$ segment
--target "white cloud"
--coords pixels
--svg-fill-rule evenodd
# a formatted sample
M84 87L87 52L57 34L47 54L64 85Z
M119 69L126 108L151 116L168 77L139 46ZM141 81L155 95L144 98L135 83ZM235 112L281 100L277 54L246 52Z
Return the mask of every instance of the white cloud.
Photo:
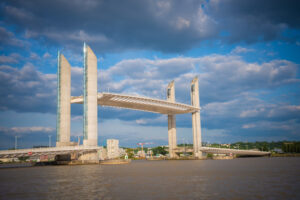
M259 121L254 124L249 124L243 125L244 130L245 129L249 129L251 128L260 129L266 131L282 131L282 134L292 134L300 136L300 131L299 133L300 128L300 124L294 119L290 119L292 120L280 121Z
M256 105L256 108L251 110L245 110L241 112L240 117L244 118L247 117L256 117L260 115L264 112L265 112L265 108L263 107L257 107Z
M0 127L0 131L9 134L24 134L37 132L50 133L55 131L55 128L51 127L43 127L37 126L33 126L31 127L9 127L11 128L5 127Z
M47 51L45 54L44 52L43 58L45 58L46 59L51 57L51 53L50 55Z
M262 90L271 91L275 88L290 84L299 84L297 77L297 64L284 60L275 60L259 64L244 61L241 57L232 55L213 55L198 57L180 57L168 59L138 59L124 60L107 69L98 70L99 80L99 91L106 91L109 87L111 92L133 94L164 99L166 98L166 86L171 80L175 80L176 96L176 101L190 104L190 82L195 75L199 75L200 97L202 108L201 114L204 126L208 131L213 130L220 136L230 135L231 131L240 129L245 131L250 130L252 124L257 124L259 120L270 121L280 120L285 121L300 118L300 110L299 105L292 105L280 103L272 103L262 100L256 90ZM28 63L23 68L18 69L5 65L0 65L1 95L1 110L7 110L12 109L23 112L55 112L56 88L56 74L44 74L36 70L32 64ZM142 132L143 127L147 127L147 133L151 134L149 128L163 126L167 121L166 116L162 115L157 116L120 109L110 110L100 107L101 113L105 119L117 119L125 123L122 133L126 135L136 127ZM82 67L73 66L72 71L72 96L82 95L82 89L83 71ZM82 121L82 107L73 105L72 110L73 116L72 121L78 123ZM187 133L191 128L183 128L191 125L190 118L179 117L178 127L183 129ZM164 128L153 129L158 133L153 138L163 139L158 135L163 133ZM116 130L117 124L112 131L109 127L100 130L111 133ZM141 138L146 138L146 134L142 133ZM16 101L22 97L22 102ZM288 132L295 132L291 128Z
M257 126L254 124L245 124L241 127L244 129L254 128Z
M34 60L40 60L40 56L37 54L33 52L30 53L30 58Z
M231 52L233 54L240 54L245 53L252 52L256 51L254 49L242 47L240 46L238 46L234 48Z
M182 17L178 17L175 24L176 28L180 30L183 29L185 29L190 27L190 21Z
M21 112L43 112L52 110L55 106L56 88L56 74L44 74L36 70L34 66L30 63L26 63L21 69L14 68L10 66L4 65L0 65L0 101L2 106L2 110L13 110Z
M20 62L17 60L21 57L20 56L19 54L10 54L9 56L1 55L0 58L0 63L16 63Z
M20 40L21 39L16 38L15 34L11 32L3 27L0 27L0 42L3 46L5 44L18 47L23 47L28 45L28 42Z
M138 59L124 60L118 63L106 70L102 70L100 74L100 81L103 77L108 82L102 81L100 87L110 88L117 91L137 92L141 94L154 96L161 93L161 86L166 86L168 82L175 79L175 83L180 83L178 88L181 90L184 81L186 85L197 73L200 80L200 92L203 92L211 98L219 98L223 96L225 98L234 98L242 92L259 89L276 87L285 84L299 82L296 77L297 73L297 65L292 62L284 60L275 60L261 64L255 63L248 63L238 56L230 55L211 55L207 56L194 58L188 57L180 57L168 59L157 59L153 60L147 59ZM121 81L111 83L115 76Z
M82 121L83 120L83 116L79 115L81 116L75 116L70 119L73 121Z

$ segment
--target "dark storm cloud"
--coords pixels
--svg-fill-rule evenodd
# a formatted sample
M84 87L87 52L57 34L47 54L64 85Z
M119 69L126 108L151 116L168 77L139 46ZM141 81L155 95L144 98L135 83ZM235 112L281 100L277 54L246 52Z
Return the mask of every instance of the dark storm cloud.
M31 1L8 1L2 4L1 18L8 24L16 24L19 31L24 32L28 38L38 38L50 43L54 43L71 48L79 45L84 41L93 44L93 48L99 52L103 52L127 49L151 49L170 52L177 52L191 48L208 39L224 39L222 33L226 32L229 36L224 36L226 40L233 42L243 41L254 42L260 40L268 40L275 39L281 36L282 31L288 28L299 29L300 22L298 9L300 10L299 1L285 1L273 0L261 1L257 0L235 1L226 0L222 1L215 0L209 1L171 1L167 0L155 1L132 0L124 1L84 1L78 0L70 2L65 0L37 1Z
M260 40L269 40L276 39L282 36L281 34L286 28L295 29L300 29L300 2L297 0L263 0L265 1L257 0L245 0L241 1L235 0L212 0L208 5L207 11L210 16L217 20L218 24L219 30L226 31L230 34L228 38L231 42L240 42L238 41L254 42Z
M21 31L26 31L27 37L40 38L46 37L48 41L55 42L61 44L70 45L74 42L81 43L85 41L94 43L97 50L114 50L126 48L146 48L169 51L180 50L190 47L201 38L206 38L211 35L210 30L205 24L210 23L208 19L202 19L201 25L206 27L199 32L195 30L200 27L196 27L191 20L197 21L197 17L204 14L199 11L201 2L197 1L191 1L187 3L180 1L94 1L89 1L57 1L8 1L2 6L3 12L2 17L9 23L17 24Z
M30 63L27 63L20 69L12 67L8 65L0 65L0 111L12 110L18 112L27 112L50 113L56 113L57 85L57 78L56 74L46 74L41 72L37 70L35 66ZM71 82L72 87L71 90L72 96L77 96L82 95L82 68L76 67L72 67L71 71L72 83ZM74 106L71 113L77 115L82 114L82 106Z
M0 27L0 44L3 45L7 45L16 46L21 47L19 46L24 46L24 43L20 40L16 38L15 37L14 33L11 32L2 27Z
M266 0L262 1L258 0L245 0L241 1L237 0L212 0L210 4L211 14L219 19L223 18L224 20L228 19L232 19L236 18L237 20L241 19L245 21L251 21L255 19L259 19L261 20L256 22L264 23L268 22L271 24L279 24L283 23L287 25L292 28L300 28L300 16L299 12L300 2L297 0Z
M50 112L55 113L56 109L56 74L43 74L39 72L30 64L26 64L23 68L19 69L14 68L6 65L0 65L0 72L0 110L13 110L19 112Z

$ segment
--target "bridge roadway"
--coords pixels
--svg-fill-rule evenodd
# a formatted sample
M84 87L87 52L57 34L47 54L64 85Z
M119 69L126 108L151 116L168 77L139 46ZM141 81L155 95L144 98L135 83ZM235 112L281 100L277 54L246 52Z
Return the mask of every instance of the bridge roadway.
M105 106L109 106L137 110L156 113L172 115L177 114L192 113L196 112L200 110L200 108L194 106L181 103L164 100L157 99L146 97L137 96L121 94L111 93L98 93L97 98L99 105ZM83 104L83 96L77 96L75 97L71 97L71 104Z
M0 151L0 158L16 158L26 156L31 156L52 155L64 154L75 153L82 153L95 152L103 148L104 147L97 147L79 146L67 146L63 147L59 147L39 148L24 149L10 150L4 150Z
M64 154L73 153L82 153L95 152L102 149L104 147L98 147L78 146L68 146L64 147L60 147L38 148L25 149L11 150L4 150L0 151L0 158L16 158L26 156L31 156L52 155ZM233 154L240 155L259 156L263 156L268 155L271 153L269 152L253 150L244 150L230 149L222 148L204 147L200 147L201 151L206 153L221 154ZM193 152L193 149L191 148L178 147L173 150L176 152Z
M270 153L270 152L254 150L245 150L231 149L223 148L205 147L200 147L199 150L203 151L201 152L216 154L231 154L240 155L257 156L262 156L269 155ZM193 149L191 148L177 147L175 150L175 152L193 152Z

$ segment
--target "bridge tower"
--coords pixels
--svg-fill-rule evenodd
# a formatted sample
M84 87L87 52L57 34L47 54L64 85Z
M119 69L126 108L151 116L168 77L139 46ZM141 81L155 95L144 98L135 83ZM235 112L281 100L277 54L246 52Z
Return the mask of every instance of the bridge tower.
M201 126L200 111L198 111L193 113L192 114L192 121L193 139L193 144L194 156L198 158L201 158L202 156L202 152L198 149L202 146L201 131ZM199 90L198 77L196 77L192 80L191 85L191 104L196 107L200 107L199 94Z
M71 145L70 140L70 122L71 100L71 67L64 55L59 52L58 53L58 60L57 83L57 129L56 146L67 146Z
M98 115L97 90L97 58L94 53L89 46L84 43L83 51L84 55L84 96L83 94L84 102L84 136L83 145L86 146L97 146L98 144L98 137L97 128L98 124L97 119Z
M168 115L168 136L169 148L169 152L170 158L174 158L178 156L176 154L173 149L177 147L176 128L176 116L174 115ZM172 82L170 82L167 88L167 101L174 102L175 102L175 84L173 80Z

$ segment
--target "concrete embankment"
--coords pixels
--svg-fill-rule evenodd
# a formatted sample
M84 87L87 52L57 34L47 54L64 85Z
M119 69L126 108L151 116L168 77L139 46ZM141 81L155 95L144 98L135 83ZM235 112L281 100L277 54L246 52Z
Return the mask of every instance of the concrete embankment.
M125 160L121 159L114 159L112 160L106 160L100 161L100 164L110 165L121 164L128 164L132 161L129 159Z
M35 166L35 163L25 162L23 163L8 163L0 164L0 169L3 168L17 168L30 167Z
M215 160L230 160L234 158L233 156L213 156L212 159Z

